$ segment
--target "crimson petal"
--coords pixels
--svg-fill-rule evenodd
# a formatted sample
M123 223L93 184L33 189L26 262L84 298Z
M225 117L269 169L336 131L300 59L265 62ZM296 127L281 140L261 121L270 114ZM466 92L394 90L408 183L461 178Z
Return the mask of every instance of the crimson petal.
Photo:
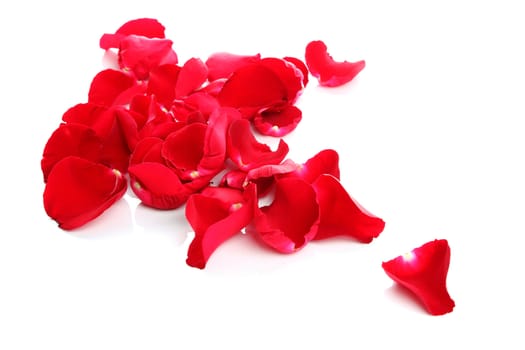
M253 221L248 228L248 232L256 234L264 242L277 251L283 253L291 253L299 250L312 240L317 232L319 221L319 206L316 199L316 195L311 185L298 178L287 178L276 181L276 185L275 198L271 204L256 210Z
M100 159L102 147L102 142L93 129L84 125L78 124L61 124L53 133L47 142L43 152L43 156L41 162L41 166L44 178L44 182L47 182L48 175L57 162L68 156L75 156L96 162Z
M157 101L167 109L170 108L176 95L175 88L180 72L180 67L174 64L164 64L166 65L161 65L152 69L149 76L147 93L156 97Z
M133 77L121 71L111 69L107 69L98 73L92 80L88 94L88 102L91 103L109 107L113 105L116 100L118 100L120 104L125 104L131 101L124 101L118 97L126 91L135 85L135 81Z
M396 282L405 287L415 294L422 302L428 312L433 315L441 315L451 312L455 306L455 302L451 298L447 290L446 281L450 260L450 248L446 239L437 239L426 243L410 252L383 263L382 266L386 274Z
M297 168L298 169L289 175L292 176L297 176L309 183L313 183L321 174L329 174L338 179L340 178L339 159L338 153L334 150L330 149L326 149L319 152L303 164Z
M127 182L125 178L119 171L88 160L73 156L68 156L57 163L50 172L43 196L45 210L48 215L57 222L62 229L69 230L79 227L99 216L116 201L124 195L127 187Z
M129 172L132 190L145 205L158 209L168 210L177 208L184 204L193 192L183 185L177 175L173 170L162 164L153 162L145 162L129 166Z
M224 188L212 188L205 190L200 194L194 194L188 200L185 213L188 220L195 232L195 236L189 247L188 251L187 264L190 266L202 269L204 268L213 252L224 242L236 234L242 229L247 226L252 219L256 196L255 191L255 186L251 185L246 188L244 192L232 189Z
M272 57L268 57L261 60L260 64L270 69L273 73L277 75L283 84L287 91L286 96L286 101L293 104L300 94L303 88L303 74L301 70L297 68L294 64L283 59L276 58Z
M184 97L188 95L192 92L200 87L206 81L208 73L206 65L198 58L191 58L182 66L176 85L175 89L176 97L179 98Z
M331 175L324 174L319 176L312 186L316 192L320 210L320 221L318 231L315 240L324 239L340 235L350 236L364 243L369 243L383 231L385 224L383 220L369 213L351 198L337 178Z
M263 165L274 164L279 164L285 157L289 150L288 145L281 139L276 150L272 151L269 146L258 142L254 136L251 130L249 121L245 119L240 119L233 122L230 126L228 132L228 152L230 159L232 159L240 169L247 171Z
M307 67L305 63L301 60L295 57L291 57L287 56L289 57L284 57L283 59L293 64L302 72L303 76L303 86L306 87L309 81L308 76L309 72Z
M327 51L327 47L323 41L311 41L306 48L305 55L306 63L312 75L316 77L319 81L320 85L330 87L334 87L342 85L352 80L361 70L365 68L365 61L363 60L354 63L345 61L341 62L337 62L331 57Z

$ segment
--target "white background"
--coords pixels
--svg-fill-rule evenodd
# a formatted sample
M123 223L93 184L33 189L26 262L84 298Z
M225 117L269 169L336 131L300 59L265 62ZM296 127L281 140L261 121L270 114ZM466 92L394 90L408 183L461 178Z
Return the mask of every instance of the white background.
M523 349L523 300L524 170L525 14L519 1L322 1L309 3L278 1L147 1L121 2L3 2L0 6L1 195L0 266L0 349L271 349L275 348L356 349L445 349L458 348ZM301 163L325 147L339 151L342 183L361 204L387 222L382 235L368 246L343 239L313 243L294 255L279 255L241 234L217 249L203 272L185 265L189 228L182 210L161 213L138 205L131 197L118 203L97 220L74 232L63 232L46 216L42 204L43 182L39 164L43 147L66 109L86 99L90 81L103 67L98 41L101 34L114 32L125 21L141 17L154 17L164 24L181 61L219 51L280 57L288 55L303 58L305 45L311 40L323 39L335 60L366 60L367 66L351 84L335 89L319 88L313 78L298 103L305 118L288 138L291 158ZM435 238L447 238L452 252L448 281L449 291L457 306L452 313L438 317L428 316L418 304L397 289L381 269L381 263Z

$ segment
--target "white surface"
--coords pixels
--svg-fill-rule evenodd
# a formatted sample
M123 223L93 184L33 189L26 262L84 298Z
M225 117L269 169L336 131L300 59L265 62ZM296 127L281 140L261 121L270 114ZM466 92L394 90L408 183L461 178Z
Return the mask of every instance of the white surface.
M100 2L5 2L0 5L2 133L1 141L2 227L0 234L0 349L267 349L279 348L346 349L446 349L459 348L522 349L525 345L522 334L523 290L524 141L525 93L524 14L519 1L444 1L426 4L420 1L323 1L306 5L277 1L236 4L232 1L202 2L152 1ZM287 137L293 160L303 161L325 147L339 151L343 185L357 200L388 223L382 235L368 246L341 239L310 244L295 255L279 255L254 243L248 236L237 236L218 249L203 272L185 265L188 226L181 211L157 212L123 200L94 222L74 232L63 232L46 215L42 206L43 183L39 163L44 144L68 107L86 100L90 80L103 66L97 39L105 32L112 32L126 21L140 17L156 17L165 25L182 62L193 56L204 58L215 51L301 57L308 41L322 38L336 60L366 60L367 68L349 85L333 90L319 88L313 79L299 101L305 117L294 133ZM430 317L416 304L401 295L381 269L382 262L434 238L448 238L452 251L448 285L457 308L449 315Z

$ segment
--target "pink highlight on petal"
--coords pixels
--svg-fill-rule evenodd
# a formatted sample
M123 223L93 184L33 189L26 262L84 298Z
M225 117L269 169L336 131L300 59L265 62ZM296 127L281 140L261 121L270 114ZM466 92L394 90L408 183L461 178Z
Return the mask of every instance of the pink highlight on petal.
M386 274L395 281L415 294L422 302L428 312L433 315L441 315L452 312L455 304L448 292L446 282L450 260L450 248L446 239L438 239L428 242L408 253L399 256L381 264Z

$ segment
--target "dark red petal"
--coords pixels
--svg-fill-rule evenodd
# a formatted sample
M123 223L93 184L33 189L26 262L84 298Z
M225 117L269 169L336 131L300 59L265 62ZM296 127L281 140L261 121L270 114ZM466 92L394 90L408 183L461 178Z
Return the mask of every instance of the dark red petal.
M219 103L223 106L225 106L245 109L248 117L252 114L260 109L279 103L287 100L287 91L286 87L278 76L270 69L259 63L244 66L235 71L225 83L221 91L218 96Z
M224 242L236 234L242 229L248 225L253 216L254 203L256 198L255 189L253 185L246 188L244 192L231 189L222 188L218 188L198 194L192 195L189 199L186 206L186 217L195 232L195 236L189 247L188 252L187 265L202 269L205 267L212 253Z
M293 103L298 97L303 88L303 75L302 71L293 64L283 59L276 58L272 57L261 59L260 64L270 69L273 73L277 75L283 84L287 92L286 95L286 99L289 103Z
M116 201L124 195L127 187L127 182L125 178L119 171L94 162L73 156L69 156L58 162L50 172L43 196L45 209L48 215L58 223L61 228L69 230L79 227L99 216Z
M211 55L205 62L208 69L208 80L212 81L223 78L228 78L233 72L242 67L246 65L260 61L260 54L252 55L241 55L223 52L219 52Z
M309 183L313 183L321 174L329 174L338 179L340 178L340 172L338 163L339 159L338 153L334 150L330 149L326 149L321 151L307 161L294 172L289 175L292 176L297 176Z
M180 71L179 77L178 77L175 90L177 98L181 98L186 96L201 87L202 84L206 81L208 73L206 65L198 58L191 58L184 64Z
M316 195L311 185L298 178L287 178L276 181L276 186L275 197L272 203L268 206L263 207L258 210L255 215L252 223L249 227L249 232L256 234L267 244L274 249L283 253L289 253L294 252L304 247L315 236L319 222L319 207L316 200Z
M320 221L318 231L315 240L328 238L340 235L348 236L354 238L363 243L369 243L383 231L385 224L383 220L369 213L351 198L338 179L330 175L325 174L319 176L312 186L316 192L320 210Z
M293 64L302 72L303 76L303 86L306 87L308 83L309 79L308 78L309 72L307 67L305 63L301 60L295 57L284 57L283 59Z
M176 53L172 50L172 41L168 39L152 39L140 36L130 35L121 40L119 52L119 64L121 69L133 72L138 80L144 80L148 78L150 71L154 68L164 64L177 64L178 61Z
M115 34L104 34L100 40L100 47L103 49L118 48L121 39L129 35L138 35L150 38L165 38L165 27L155 19L149 18L138 18L140 19L131 20L125 23L117 30Z
M295 106L287 104L283 106L279 107L276 106L262 111L256 114L253 121L255 129L262 134L268 136L281 137L286 135L295 129L301 120L302 118L302 111Z
M43 152L41 163L44 179L46 183L49 173L57 162L68 156L75 156L96 162L100 159L102 147L102 142L96 134L94 130L84 125L78 124L61 124L53 133L47 142Z
M191 94L181 100L176 100L171 109L177 120L192 122L198 115L201 119L201 122L206 123L211 115L219 106L217 98L203 91L199 91Z
M153 68L150 73L148 84L147 93L156 97L157 101L167 109L170 108L176 96L175 89L180 72L180 67L174 64L166 64Z
M247 180L246 179L247 173L243 171L239 170L231 170L224 174L220 181L219 186L224 187L236 189L242 190L247 184Z
M129 171L132 190L145 205L158 209L174 209L184 204L192 193L187 187L183 185L175 172L163 164L151 162L146 162L129 166Z
M276 150L272 151L268 145L259 143L251 131L250 122L245 119L240 119L233 122L230 126L228 132L228 155L241 170L247 171L264 165L273 164L279 164L285 157L289 150L288 145L281 139Z
M342 85L352 80L365 66L365 61L363 60L354 63L345 61L341 62L337 62L328 54L326 44L321 41L311 41L306 48L305 55L306 63L312 75L317 78L322 86L334 87Z
M98 73L92 80L88 94L88 102L91 103L109 107L112 106L119 96L127 90L134 86L135 82L133 77L121 71L111 69L107 69Z
M147 137L140 140L137 144L133 152L130 157L130 166L136 164L147 162L154 162L164 164L164 160L161 154L162 147L164 142L161 138L155 137Z
M437 239L436 240L428 242L410 252L383 263L382 266L387 275L396 282L412 291L422 302L428 312L433 315L440 315L452 312L455 305L448 292L446 282L450 260L450 248L446 239Z

